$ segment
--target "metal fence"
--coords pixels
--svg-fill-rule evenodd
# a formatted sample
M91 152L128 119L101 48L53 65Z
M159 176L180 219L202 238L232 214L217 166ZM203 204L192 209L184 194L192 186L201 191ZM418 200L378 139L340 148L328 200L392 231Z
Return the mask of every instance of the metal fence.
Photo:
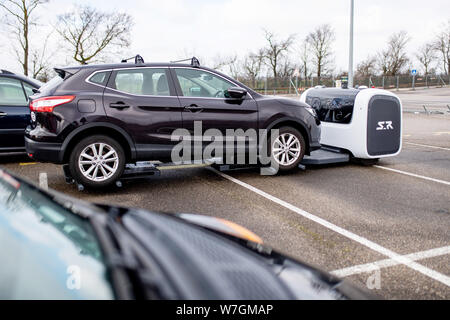
M449 76L434 75L420 76L415 77L407 75L403 75L399 76L383 76L369 77L361 78L355 77L354 82L355 85L365 85L369 87L372 87L388 89L416 88L421 87L441 87L449 85Z
M259 93L272 95L283 94L293 94L300 93L309 88L319 85L323 85L327 87L335 87L337 78L331 77L322 77L320 80L316 77L311 77L307 79L295 78L280 78L276 79L268 77L266 78L259 78L255 80L239 79L239 80ZM438 75L416 76L403 75L399 76L383 76L361 77L354 77L354 86L365 86L386 89L403 89L408 88L412 89L423 87L442 87L450 85L450 77L447 75Z

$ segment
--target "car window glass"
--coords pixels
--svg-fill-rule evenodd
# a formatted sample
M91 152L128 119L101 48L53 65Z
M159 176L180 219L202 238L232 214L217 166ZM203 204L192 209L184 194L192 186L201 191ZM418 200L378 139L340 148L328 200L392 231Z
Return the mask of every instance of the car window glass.
M99 72L95 74L89 78L89 81L100 85L106 85L110 71L106 71L104 72Z
M225 98L225 90L236 85L220 77L208 72L202 70L198 70L182 68L177 68L175 70L183 95L183 96L194 97L224 98Z
M122 70L117 71L114 83L117 90L132 94L142 95L163 96L170 96L170 93L168 81L166 74L166 69L160 68L150 68L146 69Z
M2 244L0 248L0 256L8 258L2 260L2 266L0 270L0 299L90 299L94 298L109 299L113 297L113 291L107 275L107 266L104 260L100 245L92 228L88 221L79 217L51 200L39 192L16 180L0 170L0 240ZM75 272L81 276L81 285L76 291L68 284Z
M27 99L28 100L30 96L31 96L35 93L31 90L33 90L33 87L30 85L24 82L22 82L24 87Z
M27 104L27 99L25 96L22 86L21 81L14 79L0 77L0 105L19 106Z
M64 80L58 75L59 76L56 76L46 83L41 87L40 86L39 90L43 96L49 94L61 84Z

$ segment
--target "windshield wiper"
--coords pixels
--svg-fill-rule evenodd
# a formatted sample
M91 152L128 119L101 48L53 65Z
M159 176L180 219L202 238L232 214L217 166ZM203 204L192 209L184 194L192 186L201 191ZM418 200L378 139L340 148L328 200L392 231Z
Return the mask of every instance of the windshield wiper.
M171 288L161 276L157 278L152 270L158 267L148 263L149 259L148 254L140 246L136 241L123 227L118 220L120 217L118 208L111 208L108 212L108 216L105 225L96 227L104 251L108 266L110 269L115 289L119 299L173 299L175 296Z

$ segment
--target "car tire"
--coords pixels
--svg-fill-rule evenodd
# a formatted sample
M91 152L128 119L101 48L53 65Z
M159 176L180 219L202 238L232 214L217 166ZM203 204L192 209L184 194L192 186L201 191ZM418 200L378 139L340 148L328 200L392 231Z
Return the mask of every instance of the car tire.
M278 136L274 139L272 144L272 139L269 140L271 163L274 163L278 165L278 170L283 172L292 170L298 167L298 166L303 159L306 149L306 144L303 136L297 129L290 127L282 127L278 129Z
M72 152L69 161L69 167L72 175L76 182L91 188L103 188L111 185L119 179L123 173L126 161L123 147L115 140L107 136L101 135L95 135L86 138L77 143Z

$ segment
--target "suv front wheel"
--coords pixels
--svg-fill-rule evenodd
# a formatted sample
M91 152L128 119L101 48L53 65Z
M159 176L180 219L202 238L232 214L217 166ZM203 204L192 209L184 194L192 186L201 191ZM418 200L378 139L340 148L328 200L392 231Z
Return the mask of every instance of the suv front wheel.
M298 167L304 156L306 147L305 141L301 133L297 130L291 127L281 127L276 138L271 146L271 153L272 161L275 161L280 171L288 171Z
M72 175L76 181L88 187L97 188L105 187L114 183L123 173L125 165L125 154L121 145L116 141L109 137L101 135L94 135L80 141L73 150L69 162L69 167Z

